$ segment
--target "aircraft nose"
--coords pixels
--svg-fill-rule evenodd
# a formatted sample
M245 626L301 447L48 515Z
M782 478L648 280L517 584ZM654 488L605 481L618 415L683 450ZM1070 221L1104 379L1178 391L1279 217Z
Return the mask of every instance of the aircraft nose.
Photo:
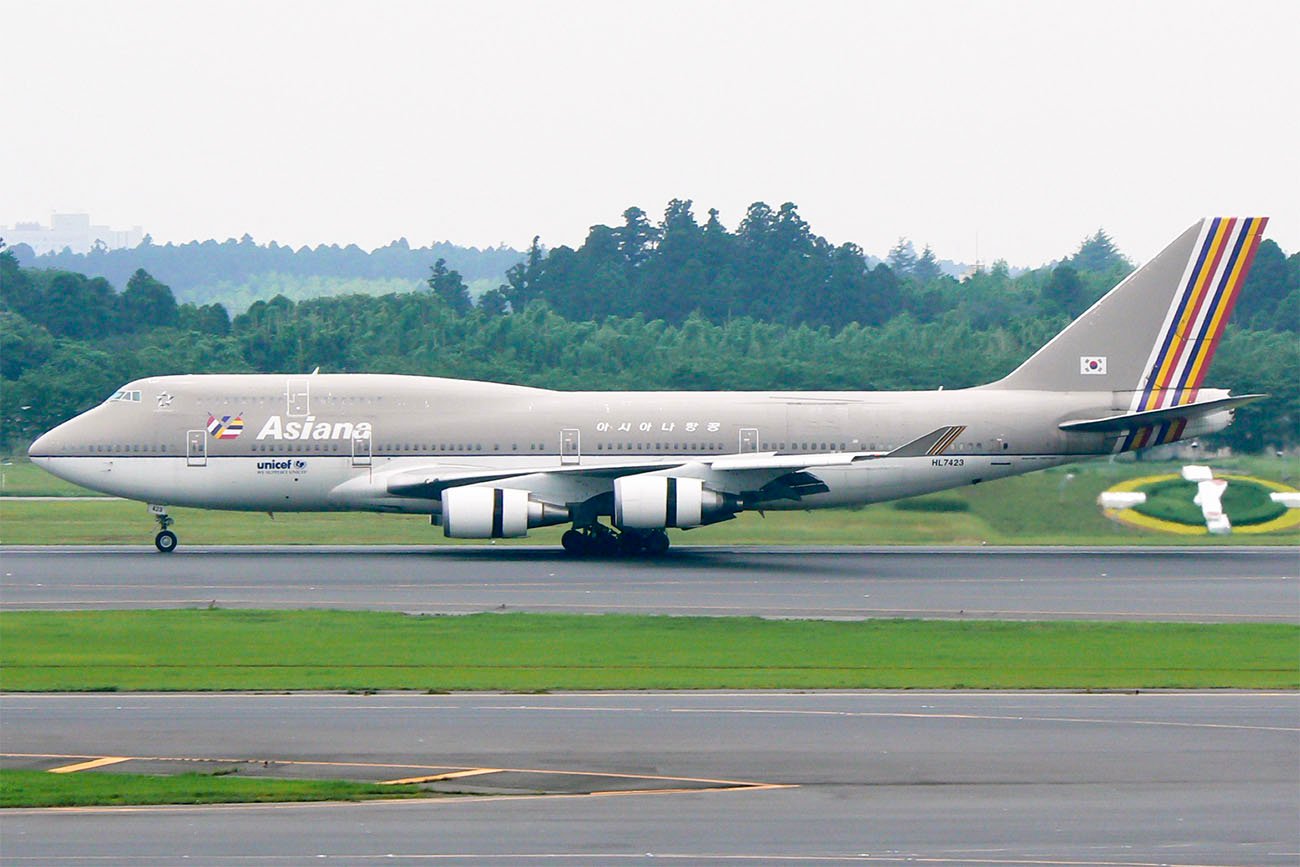
M37 437L30 445L28 451L29 457L33 459L56 457L66 453L68 449L70 420Z
M32 459L52 456L53 439L52 435L54 431L50 431L43 434L36 438L30 445L28 449L28 456Z

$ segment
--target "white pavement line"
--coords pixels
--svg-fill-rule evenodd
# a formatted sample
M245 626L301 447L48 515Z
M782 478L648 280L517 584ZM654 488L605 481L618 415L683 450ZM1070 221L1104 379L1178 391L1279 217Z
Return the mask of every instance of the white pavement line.
M941 713L845 711L822 710L738 709L674 708L669 712L693 714L729 714L854 717L920 719L939 720L967 720L1124 725L1279 732L1300 732L1299 727L1262 726L1224 723L1198 723L1154 720L1054 717L1045 717L1022 715L997 715Z

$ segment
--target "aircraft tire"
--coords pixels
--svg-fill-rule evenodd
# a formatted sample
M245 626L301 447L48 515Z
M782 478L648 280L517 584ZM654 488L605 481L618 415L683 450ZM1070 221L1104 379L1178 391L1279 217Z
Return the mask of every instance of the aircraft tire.
M587 553L589 548L588 539L580 532L574 529L569 529L561 536L561 544L566 552L573 555L581 555Z
M169 530L163 530L158 533L155 538L155 545L158 551L165 554L173 552L178 544L177 536Z
M619 553L628 556L635 556L641 553L645 548L645 544L646 536L641 533L629 530L625 530L618 536L618 541Z
M666 554L670 546L670 540L666 532L662 530L656 530L645 537L643 541L643 550L646 555L653 557L661 556Z

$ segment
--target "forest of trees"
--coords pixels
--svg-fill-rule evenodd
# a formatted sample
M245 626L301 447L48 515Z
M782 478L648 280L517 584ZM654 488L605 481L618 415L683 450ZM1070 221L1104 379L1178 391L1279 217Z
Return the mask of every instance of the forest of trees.
M102 277L55 269L24 267L11 250L0 252L0 441L14 445L97 403L133 377L187 372L360 371L423 374L514 382L553 388L682 389L923 389L974 385L1006 374L1133 268L1102 230L1084 240L1073 254L1050 266L1014 275L1004 261L958 279L942 274L931 251L900 241L884 262L874 264L855 244L832 245L812 232L793 206L752 205L735 232L722 227L714 211L701 225L686 201L673 201L658 224L633 207L618 227L595 226L581 247L544 249L538 240L506 273L505 283L473 300L464 276L442 255L424 261L421 291L294 300L282 297L257 301L233 317L221 304L178 303L170 287L141 268L116 286ZM1237 424L1214 440L1247 451L1300 444L1300 257L1264 240L1211 374L1211 383L1273 396L1239 411Z
M409 287L426 278L430 264L440 257L468 281L499 281L506 270L522 258L521 252L505 247L480 249L441 242L424 247L411 247L405 237L368 252L353 244L294 248L271 242L262 246L246 234L239 240L154 244L148 236L136 248L120 249L97 248L83 254L67 250L36 255L27 245L14 245L12 252L23 267L68 271L106 279L115 286L123 286L136 271L143 269L172 288L177 299L200 304L249 298L245 286L319 284L326 277L334 287L352 285L359 289L368 281L403 281Z

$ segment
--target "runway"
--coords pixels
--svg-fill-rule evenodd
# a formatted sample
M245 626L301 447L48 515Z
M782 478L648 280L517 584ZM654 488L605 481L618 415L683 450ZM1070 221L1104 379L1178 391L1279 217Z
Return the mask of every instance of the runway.
M138 548L9 549L4 549L0 607L7 609L163 608L200 606L280 608L326 607L436 613L518 610L838 618L893 617L1234 621L1300 622L1300 553L1292 548L1018 549L884 548L680 548L660 560L573 559L551 548L321 548L317 547L189 548L170 556Z
M115 756L169 755L557 770L751 781L781 787L595 796L505 796L371 804L12 811L0 814L6 864L266 864L391 862L604 864L630 861L803 863L848 861L1013 864L1294 864L1300 857L1300 779L1300 696L1263 693L1166 694L918 693L654 693L545 695L9 695L4 700L6 754L87 750Z
M99 766L82 773L193 769L365 779L445 777L431 786L475 796L420 802L1 811L0 838L5 863L47 865L392 863L882 863L1098 865L1295 864L1300 858L1300 696L1293 693L753 693L259 695L11 694L0 697L3 767ZM572 560L548 548L191 548L168 557L140 549L4 549L0 605L9 610L196 606L365 608L452 613L506 609L855 618L884 616L1136 619L1300 622L1300 557L1294 549L677 549L664 561Z

